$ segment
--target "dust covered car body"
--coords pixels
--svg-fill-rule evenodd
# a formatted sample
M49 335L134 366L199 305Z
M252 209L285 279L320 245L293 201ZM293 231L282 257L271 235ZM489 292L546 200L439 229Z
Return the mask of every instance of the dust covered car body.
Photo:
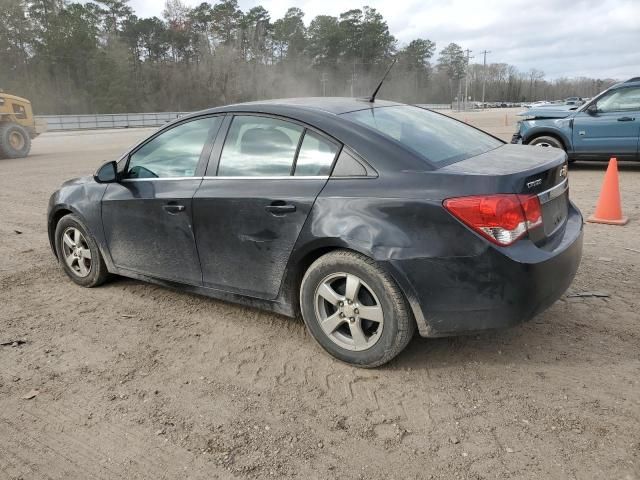
M560 297L574 277L582 254L582 216L569 200L565 152L508 144L454 119L421 108L390 102L335 98L308 98L246 103L197 112L168 125L92 175L65 183L50 199L48 221L51 247L68 275L79 285L96 286L111 273L136 278L292 315L301 313L310 332L325 350L345 362L370 367L387 362L405 348L416 328L423 337L445 336L511 325L530 319Z

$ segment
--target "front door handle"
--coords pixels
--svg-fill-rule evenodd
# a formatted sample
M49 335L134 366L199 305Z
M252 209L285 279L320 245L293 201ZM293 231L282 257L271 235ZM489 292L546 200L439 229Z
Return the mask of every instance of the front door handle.
M168 203L163 206L163 208L167 213L172 214L176 214L184 211L185 210L185 206L174 203Z
M617 119L618 121L623 122L633 121L636 119L632 117L624 116L626 117L620 117Z
M274 201L269 205L265 206L265 210L270 213L274 215L282 215L287 213L291 213L296 211L296 206L292 204L287 204L282 201Z

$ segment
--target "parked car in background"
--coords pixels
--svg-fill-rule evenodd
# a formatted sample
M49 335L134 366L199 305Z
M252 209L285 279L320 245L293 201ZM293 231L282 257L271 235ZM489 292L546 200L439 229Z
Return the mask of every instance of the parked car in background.
M48 230L52 250L72 282L91 288L104 282L110 272L294 316L300 311L310 333L325 350L342 361L369 368L390 361L408 344L416 328L423 337L435 337L509 326L528 320L555 302L569 286L581 261L582 215L570 201L565 153L555 149L537 149L507 144L486 133L444 115L421 108L391 102L325 97L257 102L221 107L185 116L159 130L114 161L106 163L94 175L68 181L49 199Z
M550 104L550 102L546 101L538 101L526 103L525 102L522 106L525 108L532 108L539 107L541 106Z
M640 77L636 77L611 87L600 94L581 107L568 106L532 108L519 114L525 118L518 123L518 131L513 135L512 143L518 143L563 149L567 153L569 161L582 160L606 160L613 156L621 160L640 160L639 144L640 140Z
M564 104L566 105L579 106L584 104L585 103L581 97L569 97L564 100Z

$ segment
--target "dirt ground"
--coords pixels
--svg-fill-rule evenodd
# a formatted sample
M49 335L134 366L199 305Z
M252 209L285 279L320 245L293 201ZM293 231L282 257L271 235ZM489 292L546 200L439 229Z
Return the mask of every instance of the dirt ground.
M532 322L512 329L459 338L431 339L415 338L404 353L382 369L360 370L332 360L312 341L300 321L121 278L95 289L82 289L67 279L49 250L45 225L48 196L65 179L90 173L150 131L143 129L72 133L48 133L35 140L30 158L0 161L0 375L0 478L43 479L305 478L350 479L640 479L640 164L620 166L624 209L631 221L625 228L587 224L583 262L570 292L602 292L608 297L563 298ZM593 211L604 172L603 164L579 164L570 168L571 196L586 215ZM494 112L459 114L473 123L509 139L513 129L513 112Z

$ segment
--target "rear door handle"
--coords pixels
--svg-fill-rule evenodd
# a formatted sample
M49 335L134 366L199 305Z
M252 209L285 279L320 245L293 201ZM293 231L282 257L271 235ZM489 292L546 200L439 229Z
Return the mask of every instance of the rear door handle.
M274 215L282 215L287 213L291 213L296 211L296 206L292 204L287 204L282 201L274 201L272 204L265 206L265 210L270 213Z
M620 117L616 120L623 122L633 121L636 119L632 117L624 116L626 117Z
M163 208L167 213L172 214L176 214L184 211L185 210L185 206L174 203L164 204Z

